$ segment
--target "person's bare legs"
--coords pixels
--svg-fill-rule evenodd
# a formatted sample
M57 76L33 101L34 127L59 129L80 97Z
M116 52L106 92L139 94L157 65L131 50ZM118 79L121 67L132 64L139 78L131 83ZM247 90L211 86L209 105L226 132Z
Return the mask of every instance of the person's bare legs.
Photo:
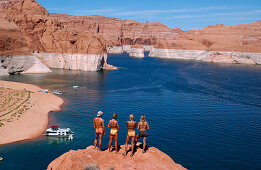
M118 152L117 142L118 140L118 134L116 133L114 137L115 145L115 151Z
M145 153L146 145L146 141L147 137L143 137L143 153Z
M102 141L103 135L104 134L99 134L99 150L101 150Z
M135 139L135 145L140 137L138 134Z
M97 146L96 148L97 144L98 134L96 132L95 134L94 147L96 150Z
M111 150L111 144L113 139L113 135L110 135L110 139L108 147L109 153Z
M129 156L133 156L134 152L134 146L135 136L130 138L132 139L131 143L131 153L133 153Z
M127 134L127 136L125 146L125 152L123 154L125 157L127 155L127 151L128 145L130 138Z

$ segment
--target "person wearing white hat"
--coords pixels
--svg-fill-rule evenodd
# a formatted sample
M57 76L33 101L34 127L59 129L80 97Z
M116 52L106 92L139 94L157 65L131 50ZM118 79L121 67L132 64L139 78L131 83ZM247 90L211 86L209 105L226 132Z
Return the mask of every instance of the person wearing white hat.
M98 138L99 138L99 148L97 149L101 150L102 140L102 139L105 134L105 130L104 121L101 117L102 117L103 113L104 112L100 111L97 114L97 118L96 116L93 120L93 123L95 131L95 135L94 146L96 148Z

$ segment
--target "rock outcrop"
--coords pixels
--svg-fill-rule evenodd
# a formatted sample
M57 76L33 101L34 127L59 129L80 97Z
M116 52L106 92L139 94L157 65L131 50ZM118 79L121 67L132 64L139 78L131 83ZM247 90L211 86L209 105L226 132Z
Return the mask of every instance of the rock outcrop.
M174 38L178 32L182 32L181 30L171 29L165 25L158 22L154 23L141 23L136 21L124 19L119 19L110 17L96 16L74 16L62 14L50 14L50 17L60 21L65 28L75 28L81 30L86 30L93 33L100 35L105 39L107 46L114 46L133 45L137 44L142 45L155 45L158 39L167 38Z
M131 46L131 48L129 52L129 56L133 57L142 58L144 57L144 49L142 45L136 45L138 44Z
M0 57L2 68L4 68L6 72L10 74L25 73L47 73L52 71L42 63L37 57L33 56L9 56L3 57L4 56Z
M26 56L32 56L28 59L32 59L33 54L39 54L33 56L40 57L36 65L29 71L22 71L24 73L28 73L38 69L34 69L39 66L37 73L47 71L47 69L43 67L46 62L50 60L50 55L53 61L59 60L60 63L55 63L47 65L51 68L58 68L53 66L58 66L61 68L68 69L90 71L96 71L102 69L107 63L107 58L106 45L104 39L99 35L84 29L71 28L67 28L58 20L50 16L47 10L34 0L24 0L18 1L13 0L11 1L0 1L2 5L0 5L4 12L3 17L0 17L0 39L1 43L0 48L1 50L0 55L3 59L7 56L15 56L12 61L16 61L17 56L22 56L22 58ZM19 69L15 72L19 73L23 69ZM43 56L48 56L48 59L43 59ZM33 63L36 61L33 57L33 61L27 61ZM28 68L25 64L22 68ZM41 72L39 68L44 68ZM44 53L49 55L40 55ZM3 60L6 63L10 63ZM43 63L40 61L46 61ZM75 66L76 62L78 66ZM16 66L13 70L15 71Z
M58 20L50 17L48 11L40 5L40 4L33 0L23 0L18 2L6 10L7 15L18 25L22 32L25 36L30 49L34 52L54 53L65 54L106 54L106 47L103 40L101 36L94 34L83 29L78 29L73 27L67 28Z
M261 31L261 22L253 22L255 23L242 24L231 26L218 25L212 26L207 27L201 30L193 30L179 33L175 38L166 40L162 40L162 42L157 42L159 43L153 47L157 48L172 49L196 50L220 51L233 52L261 53L260 39Z
M150 147L146 153L142 154L142 150L139 148L132 158L128 155L125 157L121 155L121 149L119 154L108 152L107 150L102 152L97 150L93 149L93 145L86 148L86 149L74 151L72 150L64 154L50 163L47 170L61 170L59 169L67 170L71 169L76 170L80 170L90 168L105 170L112 168L116 170L131 170L135 169L154 170L186 170L180 165L175 163L170 157L154 147ZM121 146L122 149L125 146Z
M37 52L41 56L48 56L53 55L54 58L58 58L67 63L70 62L80 63L84 57L86 62L95 55L100 55L94 63L104 63L104 65L96 65L91 68L104 68L107 63L107 53L119 54L125 52L129 53L131 56L142 57L144 52L151 52L150 56L175 58L182 53L175 54L175 50L188 50L185 55L191 55L191 50L204 51L204 54L209 52L208 57L202 56L198 58L206 58L205 60L199 59L202 61L216 62L258 64L259 58L261 51L261 21L247 24L242 24L231 26L225 26L221 24L207 27L201 30L197 30L183 31L177 28L171 29L165 25L160 23L142 23L130 20L99 16L74 16L63 14L51 14L38 3L34 0L0 0L0 9L3 11L0 15L0 43L0 56L14 56L18 55L25 56L31 56ZM233 53L233 57L222 55L211 55L217 52L226 52ZM66 68L80 69L84 67L75 67L71 66ZM50 61L50 59L44 59L40 57L41 62L45 60ZM85 66L83 70L91 67ZM131 48L134 46L140 46L137 48ZM178 58L187 58L181 56ZM251 58L243 58L245 56L249 57ZM196 58L190 56L188 58ZM92 63L84 63L88 65ZM67 57L62 59L62 56Z
M67 54L49 53L35 53L34 55L38 57L44 64L51 68L56 68L72 70L92 71L95 71L103 69L103 68L107 63L107 55L105 54L87 54L89 55L83 54Z
M0 56L7 56L14 55L12 56L21 55L30 55L31 53L29 48L26 42L25 38L19 28L15 23L11 21L9 17L2 13L0 15Z
M153 48L149 54L150 57L164 58L175 59L196 60L200 61L217 63L238 64L261 64L261 53L253 53L233 52L219 52L215 51L197 50L188 50L168 49L163 49Z

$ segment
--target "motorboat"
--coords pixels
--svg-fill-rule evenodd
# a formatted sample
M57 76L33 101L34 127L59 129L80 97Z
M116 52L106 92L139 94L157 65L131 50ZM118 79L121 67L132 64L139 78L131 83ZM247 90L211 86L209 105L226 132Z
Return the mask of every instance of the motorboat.
M72 137L74 134L75 133L71 131L70 128L60 128L57 126L52 126L52 127L47 129L45 133L46 136L52 136L63 137L67 137L72 138Z
M57 90L55 90L54 89L53 94L58 95L62 95L63 93Z
M39 90L38 92L47 93L49 93L49 90L47 89L43 90Z
M74 85L73 88L74 89L78 89L80 87L78 85Z

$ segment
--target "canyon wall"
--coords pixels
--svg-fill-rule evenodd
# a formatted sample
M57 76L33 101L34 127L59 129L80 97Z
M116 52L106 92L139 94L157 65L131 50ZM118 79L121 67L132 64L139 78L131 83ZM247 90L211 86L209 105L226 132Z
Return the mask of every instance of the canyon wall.
M142 44L144 51L148 51L150 52L149 56L154 57L163 58L184 59L197 60L207 62L225 63L244 64L260 64L261 56L261 20L253 23L230 26L219 25L209 26L201 30L193 30L185 32L181 31L169 38L162 37L155 40L156 44L150 45ZM138 50L132 46L128 46L127 50L123 50L125 45L121 46L117 46L117 49L122 49L117 51L118 53L123 52L128 52L131 56L135 55L142 56L142 50ZM129 52L134 51L134 54ZM109 47L112 49L115 47ZM109 50L108 53L112 53ZM135 53L138 52L139 54Z
M56 68L72 70L92 71L95 71L103 69L103 68L107 63L107 56L106 54L100 55L102 54L67 54L47 53L35 53L34 55L38 57L45 65L51 68Z
M126 51L130 56L143 58L145 52L150 52L150 56L156 57L167 58L194 59L202 61L214 62L254 64L259 64L261 49L261 21L247 24L242 24L231 26L225 26L221 24L207 27L201 30L197 30L183 31L177 28L171 29L165 25L160 23L142 23L130 20L99 16L72 16L64 14L54 14L50 13L38 3L34 0L0 0L0 8L2 12L0 15L0 56L4 57L9 56L36 56L44 65L49 62L47 66L51 68L56 67L67 69L76 69L90 71L98 70L103 68L107 68L107 53L120 54ZM50 64L51 61L55 62L61 59L61 63ZM84 62L85 66L80 66L80 62ZM1 70L5 69L1 63L0 65ZM191 50L196 50L199 52L191 52ZM202 57L197 55L202 53ZM70 61L71 65L67 66ZM60 64L63 62L68 64ZM53 57L55 59L49 60ZM94 55L100 55L99 57Z
M261 64L261 53L253 53L233 52L218 52L214 51L198 50L186 50L166 49L162 49L154 48L150 51L149 56L152 57L162 58L175 59L196 60L200 61L217 63L238 64Z
M2 12L0 16L0 50L1 62L0 66L2 74L11 73L30 73L23 70L37 61L39 68L35 73L44 72L49 70L40 66L46 65L42 62L46 60L50 61L50 57L53 58L53 62L61 60L67 63L63 65L57 63L49 64L48 68L57 68L55 66L59 65L59 68L89 71L97 71L107 66L107 56L105 40L99 35L82 29L72 28L67 28L58 20L50 16L47 10L34 0L8 1L0 0L0 8ZM7 63L15 63L22 58L28 62L26 65L17 67L12 67L11 72ZM81 63L81 66L74 67L75 63ZM48 56L48 59L43 59L44 56ZM29 59L25 59L27 55ZM38 70L42 67L42 71ZM30 72L34 71L32 68ZM45 55L40 55L44 53Z
M63 14L50 14L51 18L59 20L63 24L65 28L75 28L85 30L102 36L106 42L106 46L112 46L133 45L137 44L142 45L155 45L158 39L167 38L174 38L177 34L177 33L181 31L180 29L170 29L165 25L158 22L154 23L141 23L136 21L124 19L119 19L110 17L96 16L74 16Z

